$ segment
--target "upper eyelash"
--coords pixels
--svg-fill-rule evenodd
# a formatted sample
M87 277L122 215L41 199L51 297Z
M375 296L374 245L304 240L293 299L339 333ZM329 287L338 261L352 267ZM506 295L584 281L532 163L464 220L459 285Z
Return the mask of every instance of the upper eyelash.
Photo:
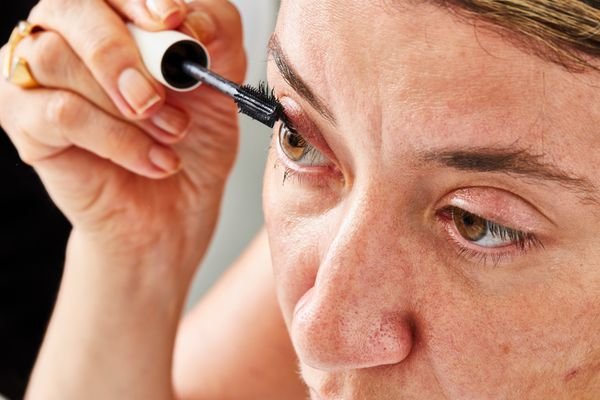
M478 216L486 221L489 230L491 234L502 239L508 239L514 242L512 245L506 247L516 248L516 251L523 253L533 248L545 248L542 242L534 233L525 232L499 224L488 219ZM449 233L449 239L454 245L459 247L458 252L459 256L475 259L486 266L490 260L495 267L507 258L514 255L515 251L507 250L504 248L499 248L504 250L495 252L489 251L480 251L466 246L457 238L457 234L453 233ZM453 223L452 214L453 210L457 210L458 207L451 206L443 209L438 213L439 218L446 227L446 229L450 229L449 225Z
M535 235L498 224L490 220L486 220L488 229L492 235L499 238L503 240L509 240L514 242L519 248L524 249L528 246L533 245L538 243L541 244Z

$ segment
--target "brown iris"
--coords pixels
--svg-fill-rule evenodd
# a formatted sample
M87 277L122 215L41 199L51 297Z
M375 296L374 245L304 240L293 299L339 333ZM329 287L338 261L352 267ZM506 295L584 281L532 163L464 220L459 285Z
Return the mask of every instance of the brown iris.
M291 160L296 162L300 161L304 157L306 153L309 148L308 144L304 138L289 128L283 123L280 128L279 135L279 140L281 148L285 155Z
M466 211L459 209L454 209L452 213L454 223L461 236L467 240L475 242L482 239L488 232L488 221Z

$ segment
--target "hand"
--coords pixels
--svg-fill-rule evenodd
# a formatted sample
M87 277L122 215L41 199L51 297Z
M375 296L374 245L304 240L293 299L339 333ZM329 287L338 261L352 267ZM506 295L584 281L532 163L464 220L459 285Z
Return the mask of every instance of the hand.
M19 151L21 158L36 169L54 201L74 225L74 232L93 241L102 251L137 258L163 256L163 262L175 264L187 279L191 277L214 229L223 187L233 163L238 141L237 109L231 100L207 87L185 94L167 92L148 76L125 25L127 19L148 30L180 28L188 34L194 34L208 47L214 71L234 81L242 82L246 66L239 14L232 4L224 0L198 0L188 5L176 0L170 2L174 7L144 7L140 1L117 0L97 1L42 0L32 11L29 21L46 29L19 44L15 55L27 59L42 89L24 90L2 81L0 85L0 121ZM153 15L151 9L164 11Z

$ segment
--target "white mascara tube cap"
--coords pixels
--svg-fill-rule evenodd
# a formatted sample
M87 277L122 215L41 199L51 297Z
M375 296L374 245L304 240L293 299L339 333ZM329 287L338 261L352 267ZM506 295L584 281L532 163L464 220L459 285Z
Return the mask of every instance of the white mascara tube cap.
M132 24L128 24L128 28L136 43L146 68L155 79L170 89L181 92L190 91L200 86L201 82L183 73L181 66L182 61L190 61L208 68L210 63L210 58L207 50L199 41L178 31L165 31L151 32L143 30Z

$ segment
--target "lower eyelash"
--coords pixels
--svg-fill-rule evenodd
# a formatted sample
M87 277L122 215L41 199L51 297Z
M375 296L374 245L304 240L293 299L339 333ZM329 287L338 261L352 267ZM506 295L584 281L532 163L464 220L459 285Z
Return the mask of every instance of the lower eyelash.
M286 182L290 181L291 180L295 180L299 182L303 179L303 176L296 171L288 167L278 159L273 163L273 168L276 169L280 167L283 167L284 171L283 172L282 182L282 186L284 186Z
M453 244L458 246L458 256L470 259L484 266L486 266L491 262L492 267L498 267L500 263L509 259L514 255L509 252L497 253L485 253L468 248L458 243L454 239L450 239L453 243Z
M276 159L274 163L274 168L281 166L284 168L282 186L288 181L292 180L298 183L304 183L318 186L322 186L332 178L333 174L334 168L325 168L319 167L319 172L315 166L312 172L308 171L298 170L288 165L285 161L281 159L281 155L277 151ZM340 179L343 179L342 173L334 175L338 175Z
M282 182L282 186L284 186L287 180L294 177L298 177L297 172L289 168L284 166L284 172Z

